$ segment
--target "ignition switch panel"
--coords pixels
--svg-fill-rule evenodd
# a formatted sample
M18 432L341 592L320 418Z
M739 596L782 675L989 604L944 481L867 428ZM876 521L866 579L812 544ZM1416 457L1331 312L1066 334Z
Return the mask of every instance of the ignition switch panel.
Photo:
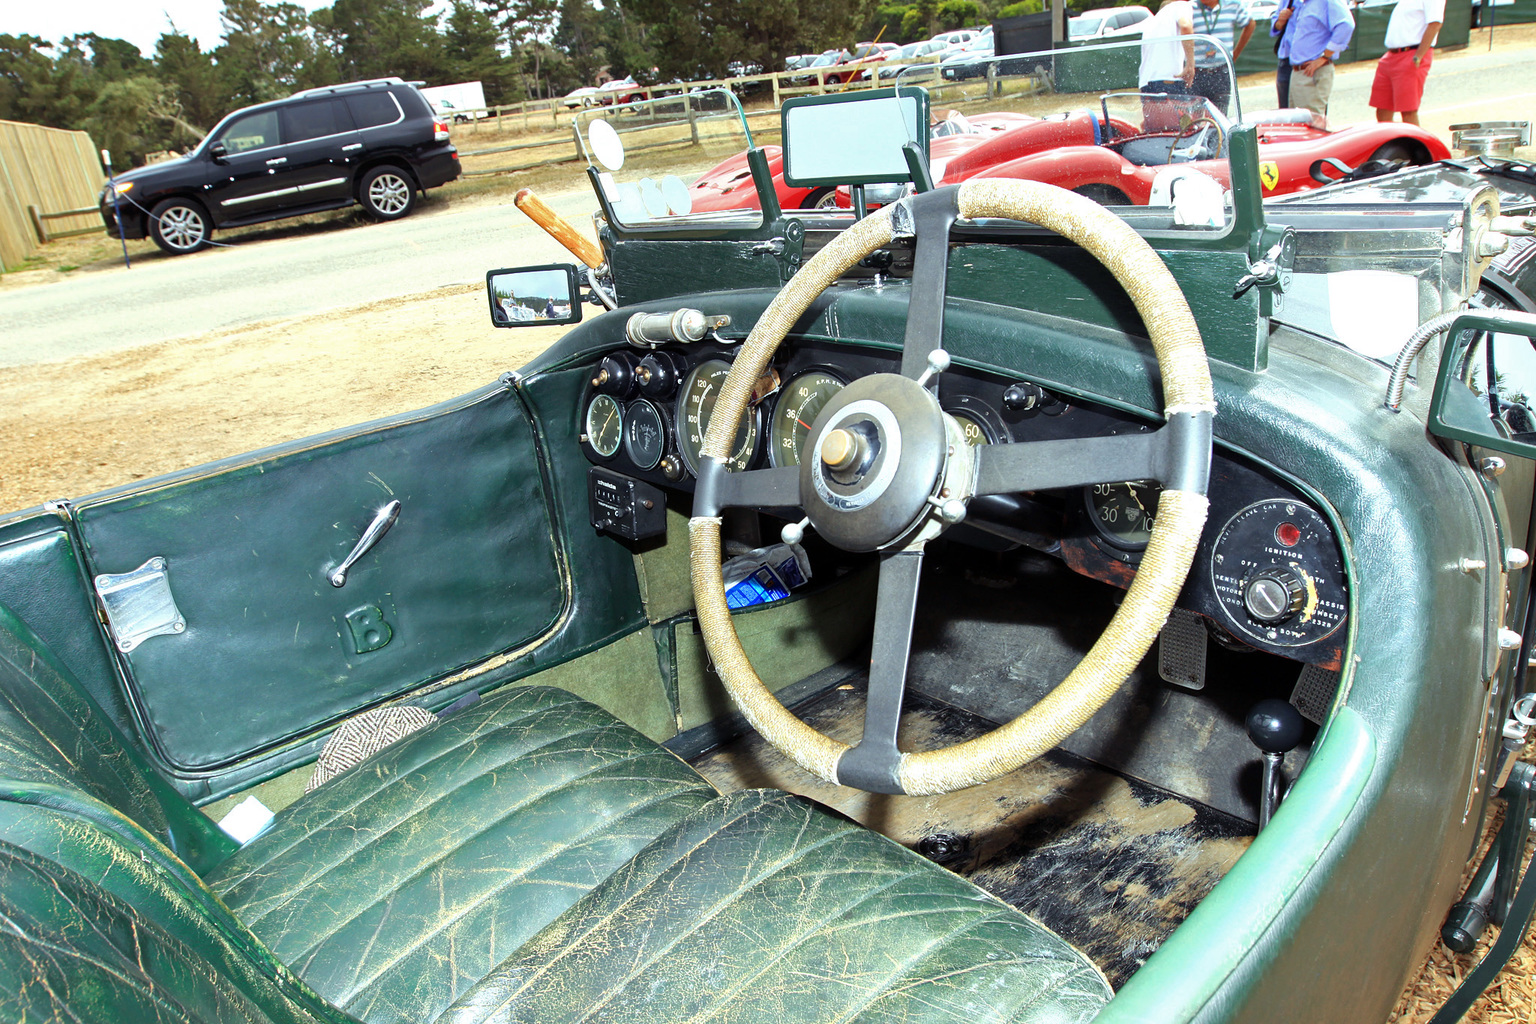
M630 540L639 540L664 534L666 530L666 502L664 493L659 489L642 481L602 467L591 467L589 471L589 495L591 522L595 529Z

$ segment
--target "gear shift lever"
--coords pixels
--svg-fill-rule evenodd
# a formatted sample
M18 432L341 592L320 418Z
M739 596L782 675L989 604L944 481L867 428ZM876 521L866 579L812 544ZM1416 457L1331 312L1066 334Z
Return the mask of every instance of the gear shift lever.
M1299 711L1288 702L1277 699L1266 699L1255 705L1247 715L1246 724L1249 737L1263 753L1263 771L1259 823L1260 830L1267 825L1280 801L1280 767L1284 754L1295 748L1302 738L1304 723Z

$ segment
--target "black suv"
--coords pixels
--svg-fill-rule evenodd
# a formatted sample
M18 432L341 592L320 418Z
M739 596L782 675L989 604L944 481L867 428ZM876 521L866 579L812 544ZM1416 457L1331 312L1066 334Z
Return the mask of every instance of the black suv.
M403 217L413 209L416 193L452 181L460 175L458 155L446 127L414 84L393 78L306 90L280 100L246 108L227 116L185 157L140 168L110 179L101 196L101 211L111 237L149 238L173 256L205 248L214 229L240 226L360 203L371 216L384 221Z

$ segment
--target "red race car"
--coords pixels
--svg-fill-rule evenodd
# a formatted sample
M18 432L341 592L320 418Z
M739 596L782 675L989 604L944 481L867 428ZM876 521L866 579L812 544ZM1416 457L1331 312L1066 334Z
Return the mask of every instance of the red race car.
M953 184L974 177L1010 177L1045 181L1111 204L1148 204L1157 175L1171 165L1186 164L1226 185L1230 180L1226 158L1229 123L1201 97L1120 93L1103 96L1099 111L1079 110L1033 120L1002 133L983 136L960 134L931 141L930 168L936 183ZM1430 163L1451 156L1448 147L1435 136L1414 124L1374 123L1328 131L1318 124L1309 110L1257 112L1246 119L1258 127L1261 178L1266 196L1286 194L1319 187L1347 175L1386 169L1389 165Z
M747 162L747 154L743 152L725 160L699 177L689 188L694 211L701 212L757 208L759 204ZM970 145L985 141L1009 130L1037 122L1036 118L1021 114L1005 112L979 115L968 119L958 116L935 125L931 130L931 142L936 160L941 139L967 139ZM781 207L785 209L837 208L837 192L831 187L792 187L783 179L781 147L763 146ZM848 207L847 195L844 189L842 207Z

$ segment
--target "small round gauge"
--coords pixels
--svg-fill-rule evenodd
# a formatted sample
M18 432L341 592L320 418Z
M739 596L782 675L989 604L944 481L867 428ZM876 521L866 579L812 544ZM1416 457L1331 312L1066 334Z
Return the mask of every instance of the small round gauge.
M944 409L960 426L968 444L974 446L1007 442L1011 439L1002 417L990 406L973 396L963 395L945 401Z
M799 374L781 389L771 422L769 438L770 443L769 454L771 464L776 467L798 465L811 425L818 414L830 399L843 389L845 382L825 371L813 370Z
M661 414L651 402L642 399L634 402L628 408L624 422L623 441L626 454L636 467L642 470L650 470L659 463L666 451L666 435Z
M1130 482L1094 485L1085 489L1085 500L1090 517L1101 536L1112 545L1125 550L1140 551L1147 547L1155 521L1161 486L1151 481Z
M598 455L604 458L613 456L620 446L623 430L623 413L617 401L609 395L600 393L593 397L587 409L585 438Z
M703 442L711 414L723 383L730 370L730 364L721 359L711 359L698 364L684 380L677 411L679 449L690 472L697 476ZM755 454L757 437L757 413L750 407L744 414L736 434L727 465L729 469L739 471L746 468Z

